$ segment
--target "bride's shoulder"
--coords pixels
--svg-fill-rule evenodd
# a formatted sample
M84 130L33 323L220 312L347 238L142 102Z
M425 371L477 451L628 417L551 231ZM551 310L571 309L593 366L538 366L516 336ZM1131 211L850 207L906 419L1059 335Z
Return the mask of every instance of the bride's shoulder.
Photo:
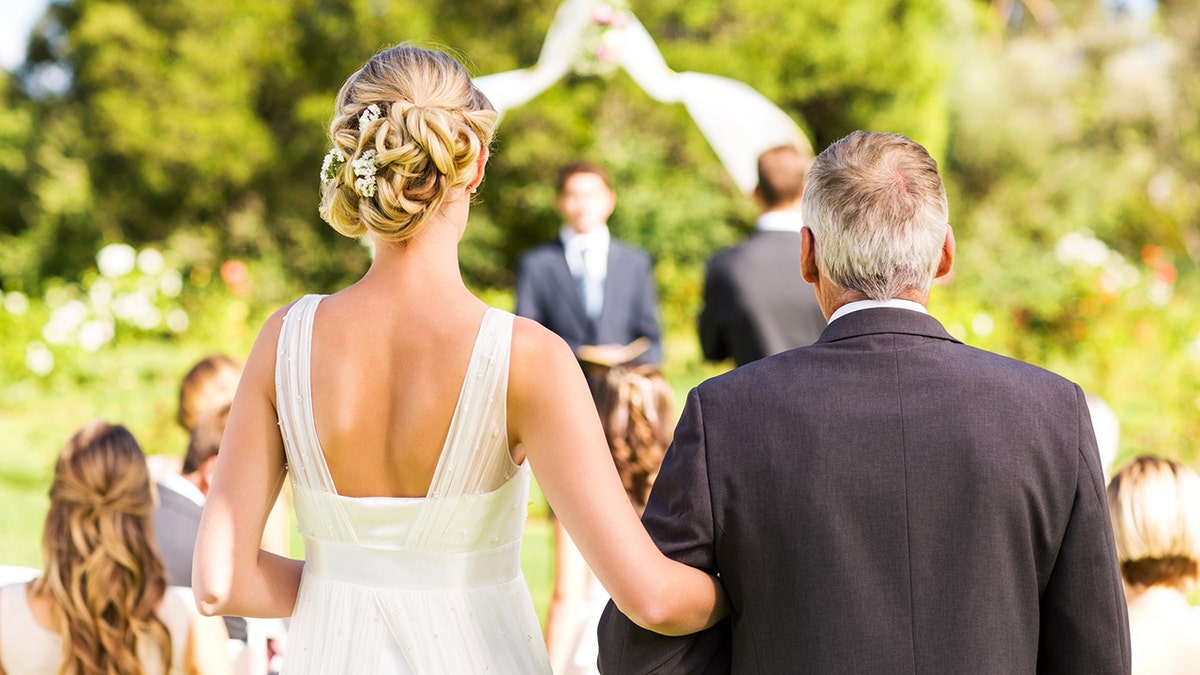
M265 320L260 330L260 341L264 338L277 339L279 334L286 319L294 309L304 304L309 304L320 301L325 295L309 294L296 299L279 307Z
M521 379L526 375L534 379L556 375L563 369L579 370L578 362L571 349L563 339L537 322L527 318L516 316L513 321L511 348L511 372L510 379Z
M566 342L560 337L536 321L525 317L513 316L512 344L513 358L517 359L518 355L538 358L548 356L552 357L566 355L574 363L574 356Z

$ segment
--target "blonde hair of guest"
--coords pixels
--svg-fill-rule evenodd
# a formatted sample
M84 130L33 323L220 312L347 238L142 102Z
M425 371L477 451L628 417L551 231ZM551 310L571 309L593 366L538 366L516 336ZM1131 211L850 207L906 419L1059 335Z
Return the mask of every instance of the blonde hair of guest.
M1177 461L1151 456L1139 456L1114 476L1107 488L1107 496L1122 574L1128 584L1137 587L1166 586L1183 590L1200 579L1200 477L1189 467Z

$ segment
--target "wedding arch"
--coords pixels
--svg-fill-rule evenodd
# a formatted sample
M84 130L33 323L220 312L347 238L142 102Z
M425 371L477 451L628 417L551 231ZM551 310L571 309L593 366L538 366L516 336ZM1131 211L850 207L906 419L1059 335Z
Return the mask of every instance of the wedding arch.
M572 71L583 74L602 74L620 67L652 98L662 103L682 103L736 184L744 193L751 193L757 182L756 158L765 150L781 145L793 145L811 154L811 145L794 121L772 102L744 82L710 74L671 71L650 34L620 0L565 0L557 11L534 67L481 76L474 80L501 114L531 100Z

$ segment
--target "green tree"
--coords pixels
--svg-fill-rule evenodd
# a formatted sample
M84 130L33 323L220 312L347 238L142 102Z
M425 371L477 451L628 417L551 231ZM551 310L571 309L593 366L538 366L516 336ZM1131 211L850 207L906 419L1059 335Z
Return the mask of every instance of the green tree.
M476 73L532 66L558 3L554 0L476 3L358 2L347 0L291 0L247 6L232 0L78 0L51 6L31 48L24 91L36 90L36 74L51 66L71 74L68 88L30 101L36 118L62 120L60 129L32 135L32 143L59 148L47 158L80 163L78 217L61 217L35 198L18 197L3 226L4 245L32 255L20 274L70 274L104 241L160 242L207 266L233 255L287 268L290 276L325 289L358 275L366 261L362 247L340 240L316 218L314 167L319 166L333 94L344 77L379 48L402 39L452 47ZM663 107L647 99L621 74L610 80L574 76L503 120L492 170L464 251L464 267L473 285L507 286L518 250L551 233L555 224L548 183L556 165L578 155L600 160L612 167L623 195L616 222L623 235L651 249L666 264L668 295L693 304L699 263L715 247L733 241L751 213L680 106ZM905 130L936 148L946 136L938 40L912 40L945 32L940 2L893 2L882 8L872 0L784 7L761 0L727 3L670 1L632 4L673 67L741 78L782 104L812 135L818 146L857 126ZM29 192L37 176L19 178Z

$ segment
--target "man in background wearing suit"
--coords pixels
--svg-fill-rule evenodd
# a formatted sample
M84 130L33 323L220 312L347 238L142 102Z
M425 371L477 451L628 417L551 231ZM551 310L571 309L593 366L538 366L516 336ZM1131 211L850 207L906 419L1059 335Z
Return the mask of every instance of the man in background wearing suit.
M582 362L615 365L633 360L657 364L662 357L660 324L652 261L647 253L610 237L607 221L616 204L609 177L600 166L578 161L563 168L558 174L556 207L564 222L557 240L537 246L520 257L516 288L516 314L537 321L567 341Z
M1037 367L962 345L925 310L932 280L950 272L955 250L944 189L935 162L921 146L900 135L855 132L821 152L809 172L803 210L801 273L813 286L829 324L816 344L768 357L701 384L692 391L648 504L643 523L667 555L720 576L732 606L730 617L703 633L673 639L643 631L608 605L599 630L601 670L608 673L1129 673L1130 663L1128 622L1097 447L1084 394L1077 385Z
M231 406L227 404L221 408L202 415L190 432L188 447L180 473L170 472L162 476L157 484L159 502L153 515L153 524L159 551L163 561L169 585L191 587L193 554L200 520L215 468L219 448ZM224 617L230 639L246 642L247 632L245 619L238 617Z
M764 152L758 159L758 183L753 195L762 210L752 234L739 246L719 251L707 264L704 289L704 306L697 322L703 357L712 362L732 358L737 366L790 349L810 344L818 338L826 323L813 291L801 278L799 261L802 218L800 211L806 173L810 158L792 146L780 146Z

